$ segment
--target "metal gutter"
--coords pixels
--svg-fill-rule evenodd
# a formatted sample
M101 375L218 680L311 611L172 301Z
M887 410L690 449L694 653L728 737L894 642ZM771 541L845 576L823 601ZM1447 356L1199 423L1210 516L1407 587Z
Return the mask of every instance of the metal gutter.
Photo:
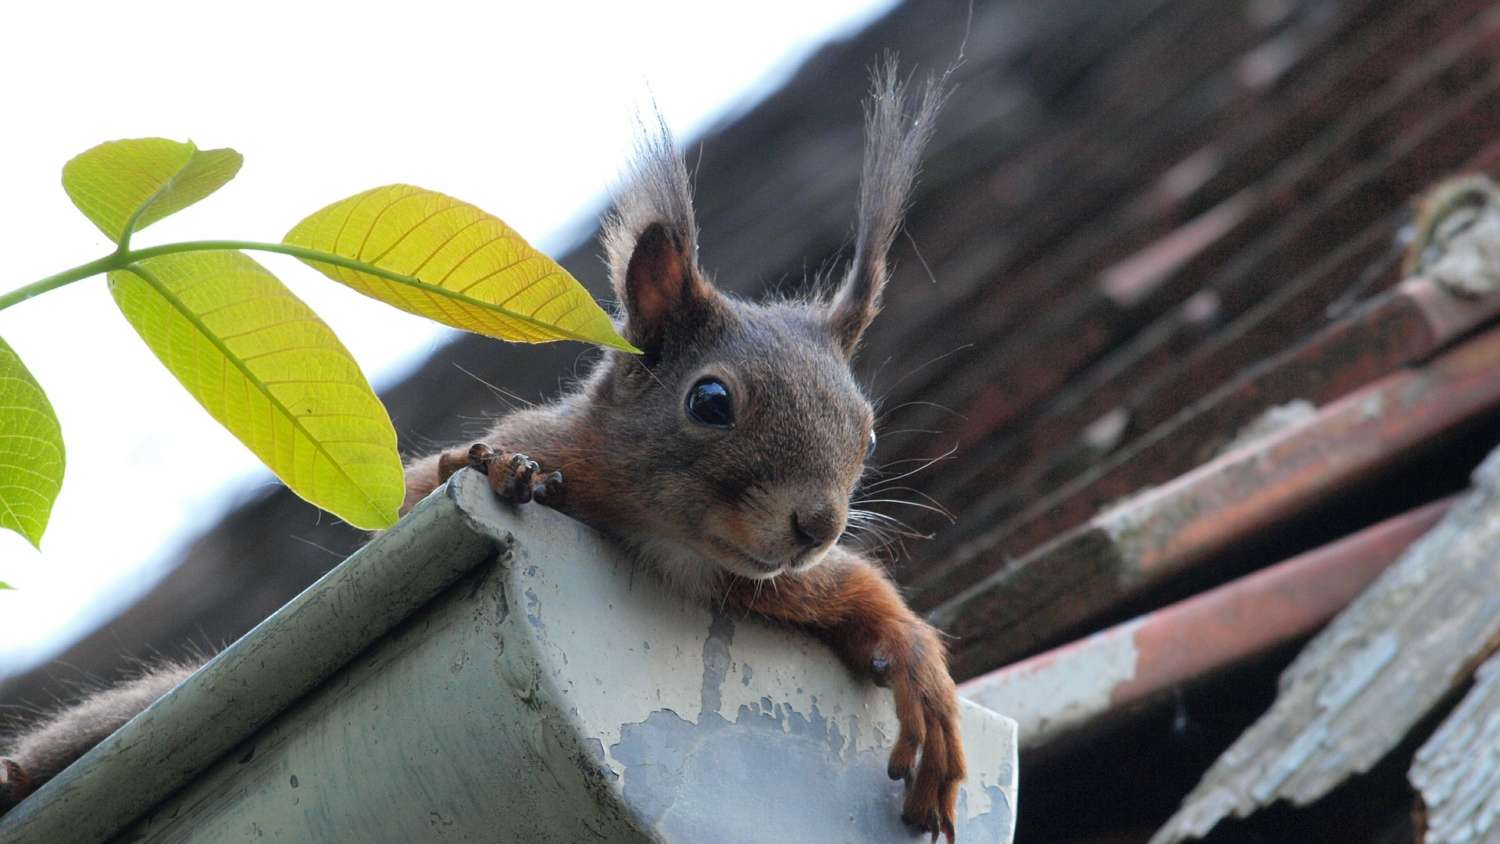
M8 842L104 841L209 765L479 563L496 555L496 536L485 534L446 497L424 502L393 529L369 543L213 659L210 663L0 819L0 838Z
M501 507L481 478L462 471L452 482L0 820L0 838L8 842L237 841L270 836L299 841L524 840L531 841L910 840L899 818L901 785L885 778L885 757L897 733L888 693L845 670L825 647L800 633L672 597L587 528L550 510ZM963 723L972 772L960 798L959 836L965 841L1009 841L1015 821L1015 722L966 703Z

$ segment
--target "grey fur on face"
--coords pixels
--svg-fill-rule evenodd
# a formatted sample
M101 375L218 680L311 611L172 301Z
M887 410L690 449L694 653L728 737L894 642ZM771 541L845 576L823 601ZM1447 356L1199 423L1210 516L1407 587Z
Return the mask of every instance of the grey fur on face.
M585 387L609 448L631 453L646 475L637 497L609 519L637 547L681 546L673 559L707 558L736 575L755 576L814 565L829 545L808 552L794 543L799 519L816 515L819 537L842 532L871 437L872 405L852 376L848 362L877 310L887 277L886 260L909 201L924 148L945 95L941 80L928 80L914 95L890 58L875 71L865 117L867 136L852 264L838 289L828 296L761 304L739 300L713 289L697 260L698 233L688 171L659 113L649 128L643 120L635 161L604 228L603 242L626 336L647 353L641 358L610 352ZM722 381L734 397L737 421L733 431L706 430L686 420L681 410L688 389L705 376Z

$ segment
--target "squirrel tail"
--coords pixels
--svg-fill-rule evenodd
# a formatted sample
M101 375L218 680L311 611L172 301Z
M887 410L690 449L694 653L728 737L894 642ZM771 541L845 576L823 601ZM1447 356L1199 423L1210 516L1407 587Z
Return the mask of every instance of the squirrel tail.
M0 747L0 813L6 811L50 779L195 671L202 662L164 662L152 665L138 675L119 684L90 694L77 702L56 711L8 738Z

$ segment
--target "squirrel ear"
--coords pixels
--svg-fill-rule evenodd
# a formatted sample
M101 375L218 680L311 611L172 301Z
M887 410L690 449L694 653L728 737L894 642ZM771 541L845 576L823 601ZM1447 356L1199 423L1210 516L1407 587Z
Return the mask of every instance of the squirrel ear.
M637 239L625 272L623 296L626 312L625 333L631 342L650 354L658 352L672 322L685 316L710 295L706 287L695 271L680 234L661 222L648 224Z
M836 294L829 311L829 323L836 339L846 356L852 356L863 334L879 310L881 292L885 284L887 272L883 254L877 259L856 262Z
M705 313L697 306L710 304L716 295L699 272L696 258L697 228L693 213L691 185L684 162L677 151L663 118L657 113L654 129L641 125L627 183L616 199L615 209L604 223L603 240L613 288L625 311L624 335L651 358L659 354L663 343L673 331L693 328Z
M898 77L895 56L890 56L873 73L871 95L865 106L866 139L853 263L845 280L834 296L829 311L829 325L847 355L852 355L859 340L880 307L881 293L888 275L887 256L906 211L923 152L931 136L936 115L946 96L947 72L941 78L927 80L916 97L909 97L907 83Z

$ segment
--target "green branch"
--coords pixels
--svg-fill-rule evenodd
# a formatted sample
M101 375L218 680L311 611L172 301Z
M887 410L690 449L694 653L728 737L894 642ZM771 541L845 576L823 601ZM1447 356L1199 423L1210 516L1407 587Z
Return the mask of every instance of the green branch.
M122 260L120 254L116 252L104 257L23 286L0 296L0 311L4 309L56 288L118 268L128 261L128 257Z
M220 251L241 250L277 253L342 267L400 283L420 285L419 280L365 262L309 248L277 243L229 240L212 240L171 243L134 250L117 251L95 260L18 288L0 296L0 311L56 288L100 274L127 268L134 263L162 255L200 251Z

